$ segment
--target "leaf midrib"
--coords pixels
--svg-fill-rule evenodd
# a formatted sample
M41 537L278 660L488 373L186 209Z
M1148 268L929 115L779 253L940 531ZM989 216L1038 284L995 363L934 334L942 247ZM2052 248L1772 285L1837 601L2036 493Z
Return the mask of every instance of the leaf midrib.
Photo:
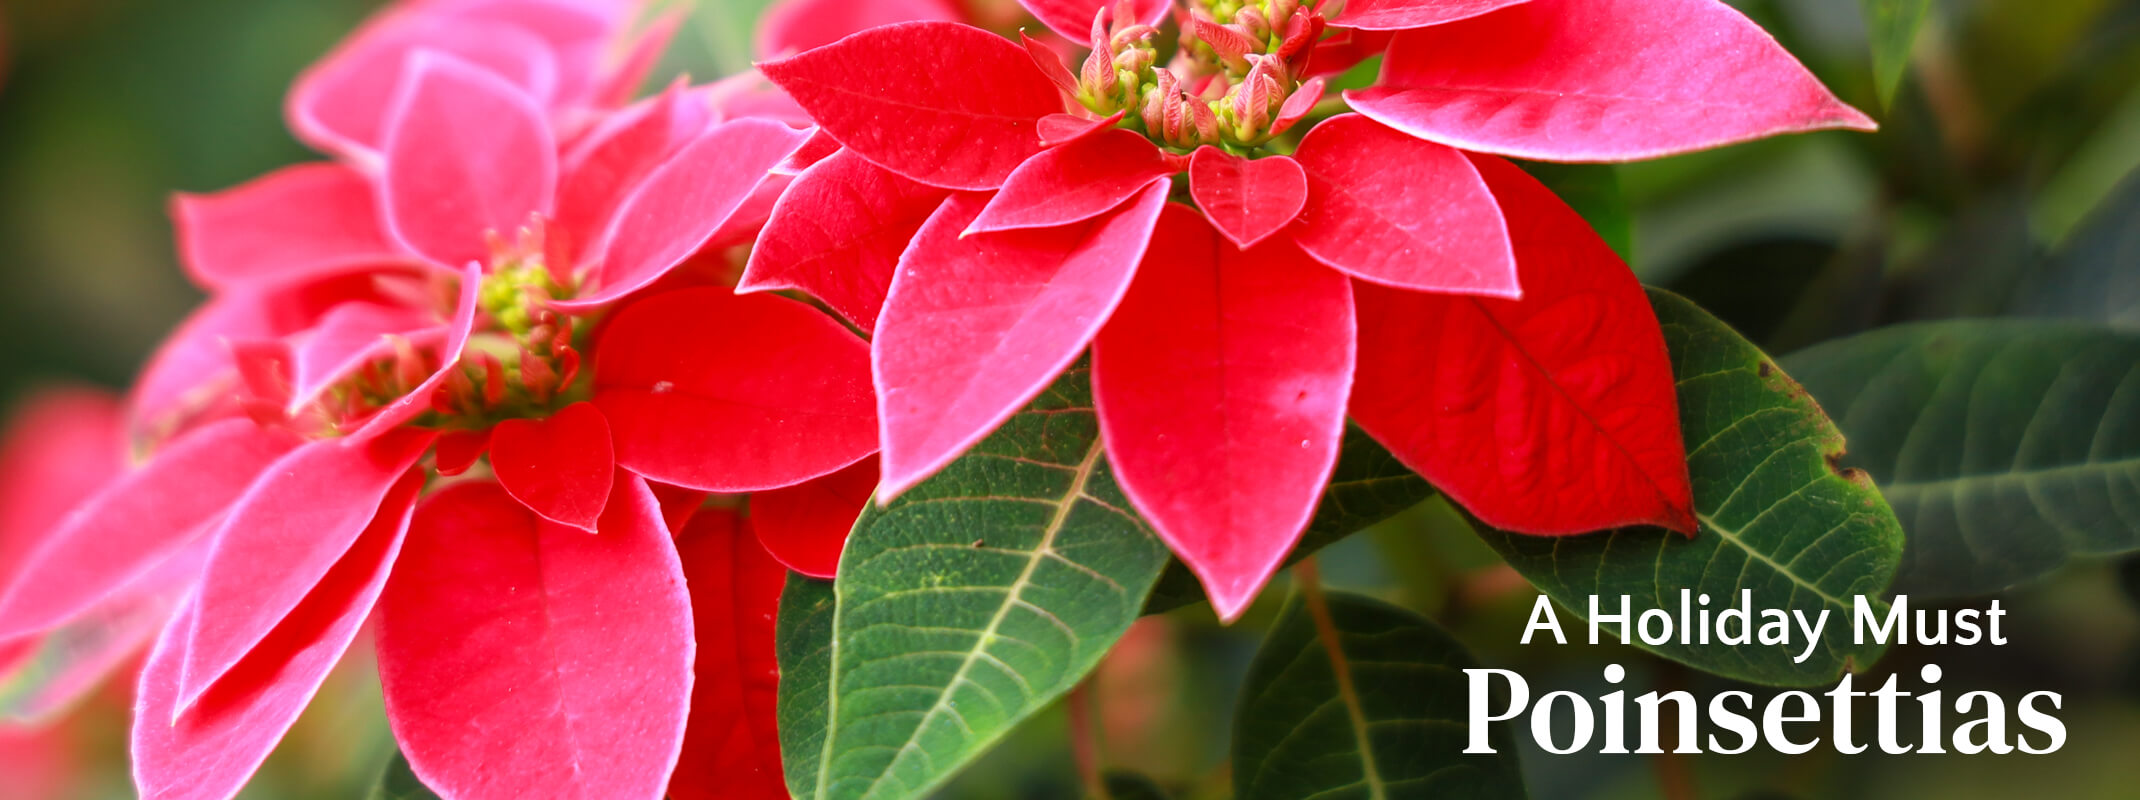
M916 725L889 764L878 772L861 794L865 798L874 797L885 781L912 752L917 752L917 743L929 724L947 708L947 698L961 683L970 681L968 675L979 661L1012 609L1020 603L1023 589L1030 585L1039 565L1052 553L1052 545L1063 529L1071 512L1086 493L1086 485L1100 463L1103 447L1097 438L1087 448L1039 541L1029 554L1028 561L985 628L981 631L958 669L947 683L944 691ZM817 797L824 798L829 779L834 734L828 731L824 756L820 759ZM836 610L833 644L837 649L838 635L838 618ZM838 678L835 673L832 694L836 699ZM828 722L837 718L828 715Z
M1751 547L1734 531L1718 523L1709 514L1698 514L1697 517L1706 530L1719 536L1731 544L1825 601L1840 608L1850 608L1850 604L1822 590L1816 585L1803 578L1787 566L1776 561L1766 553Z
M1341 643L1339 631L1320 587L1311 583L1318 578L1308 577L1304 586L1304 601L1315 629L1318 641L1329 661L1338 695L1353 733L1359 744L1358 753L1362 768L1362 782L1369 790L1370 800L1385 800L1387 795L1375 758L1369 725L1357 689L1352 680L1351 666Z

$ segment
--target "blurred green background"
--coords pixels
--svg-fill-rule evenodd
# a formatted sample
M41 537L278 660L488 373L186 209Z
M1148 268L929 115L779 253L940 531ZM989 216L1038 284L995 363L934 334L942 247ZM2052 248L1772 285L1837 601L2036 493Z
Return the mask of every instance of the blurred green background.
M2002 315L2017 291L2058 259L2106 258L2128 277L2140 272L2140 0L1938 0L1892 107L1877 102L1859 0L1748 0L1739 3L1846 99L1882 120L1882 133L1802 135L1591 174L1605 212L1630 219L1629 255L1644 280L1691 296L1776 354L1899 321ZM310 155L283 130L280 99L291 78L377 5L359 0L0 0L0 402L54 381L123 386L161 335L200 297L176 270L165 204L171 191L214 191ZM1941 662L1950 687L1994 690L2011 698L2040 689L2063 692L2070 742L2056 756L1954 757L1699 756L1664 763L1645 757L1523 755L1532 793L1539 798L1650 798L1677 784L1704 798L2140 797L2140 564L2084 563L2005 597L2016 645L2002 648L1895 648L1871 677ZM1716 689L1722 684L1627 648L1514 644L1533 595L1442 507L1429 505L1348 541L1323 559L1330 582L1422 610L1455 632L1487 664L1525 671L1535 692L1596 689L1604 662L1629 664L1632 684ZM1187 797L1224 797L1225 732L1234 690L1284 587L1239 625L1220 629L1201 606L1146 622L1096 680L1092 701L1107 763L1140 772ZM390 749L366 652L356 652L247 795L255 797L362 796ZM67 797L126 797L123 687L66 720L62 749L27 750L0 741L0 798L12 799L8 770L48 768L79 777ZM948 791L969 798L1076 796L1061 710L1037 720ZM746 66L757 1L702 2L662 73L714 77Z

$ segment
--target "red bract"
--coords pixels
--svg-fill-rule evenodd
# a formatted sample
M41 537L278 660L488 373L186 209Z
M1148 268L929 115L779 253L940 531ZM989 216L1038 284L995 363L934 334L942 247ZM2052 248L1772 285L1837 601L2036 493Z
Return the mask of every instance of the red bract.
M514 419L499 423L489 437L490 460L500 486L527 508L547 519L591 532L610 498L610 481L617 464L611 428L605 416L592 404L581 402L568 407L545 420Z
M1480 171L1507 213L1526 295L1521 301L1399 291L1358 283L1361 331L1360 369L1351 411L1356 421L1404 462L1492 526L1548 534L1571 534L1624 525L1653 524L1691 533L1696 527L1670 363L1660 357L1665 344L1639 284L1629 270L1599 268L1616 260L1609 246L1550 191L1507 161L1475 155Z
M1249 248L1286 228L1300 213L1308 198L1308 179L1298 160L1281 158L1248 160L1215 148L1200 148L1191 156L1190 187L1193 199L1216 228L1239 248Z
M1348 0L1334 21L1336 25L1365 30L1401 30L1442 24L1472 17L1530 0Z
M860 512L866 507L881 477L876 459L869 459L827 477L786 488L753 494L751 501L751 523L760 532L758 539L769 553L789 569L815 578L828 579L835 577L843 545Z
M1621 160L1691 150L1785 131L1868 127L1746 18L1715 0L1579 3L1563 0L1359 0L1328 21L1310 4L1253 1L1223 12L1195 3L1176 12L1185 46L1160 66L1151 3L1029 0L1025 7L1093 52L1069 66L1041 42L1014 43L973 27L928 19L875 27L761 68L846 149L819 166L834 177L797 182L838 201L777 207L744 289L805 288L875 332L871 348L883 434L881 501L917 483L979 441L1093 344L1095 389L1107 448L1127 495L1204 582L1222 618L1237 615L1296 541L1334 461L1346 406L1373 435L1487 521L1521 532L1559 534L1637 523L1696 529L1666 355L1655 320L1628 270L1548 192L1490 153L1568 160ZM1383 80L1344 97L1367 115L1320 113L1321 78L1388 47ZM1195 206L1161 212L1169 179L1184 171Z
M866 158L915 181L948 189L979 190L999 187L1011 172L1042 149L1033 129L1039 119L1065 110L1058 90L1017 46L980 30L949 22L911 22L876 28L796 57L761 65L761 70L805 107L840 142Z
M915 182L844 149L804 171L782 197L751 253L738 291L799 289L810 293L863 329L873 330L900 257L912 237L951 192Z
M1351 287L1343 275L1320 267L1284 241L1241 251L1187 206L1169 205L1128 297L1093 345L1093 390L1116 476L1130 498L1185 562L1197 565L1213 600L1227 617L1252 597L1289 548L1254 545L1304 528L1335 462L1354 370L1355 331Z
M1019 0L1020 4L1056 32L1075 43L1091 45L1087 37L1093 17L1102 7L1112 5L1115 0ZM1137 21L1147 25L1156 25L1167 16L1171 6L1170 0L1130 0L1123 5Z
M1154 182L1125 208L1095 220L1059 228L962 235L982 211L986 196L960 195L948 200L915 237L892 284L872 349L884 448L882 498L898 494L948 463L993 430L1072 363L1122 300L1165 203L1165 182Z
M637 477L622 477L597 535L542 521L492 484L472 483L453 487L428 500L416 516L408 546L380 603L379 658L389 718L415 773L446 797L659 797L677 760L692 683L692 614L677 553L651 493Z
M696 516L676 536L684 574L692 589L691 602L697 647L689 725L683 738L682 759L668 786L669 796L678 800L789 800L782 772L775 713L779 668L775 650L775 616L787 571L762 548L749 529L751 523L725 511L711 509Z
M1347 92L1347 97L1361 113L1423 139L1480 152L1555 161L1615 161L1655 157L1790 132L1828 128L1873 129L1870 118L1838 101L1762 29L1717 0L1530 0L1507 9L1458 22L1406 31L1392 39L1380 82L1372 88Z

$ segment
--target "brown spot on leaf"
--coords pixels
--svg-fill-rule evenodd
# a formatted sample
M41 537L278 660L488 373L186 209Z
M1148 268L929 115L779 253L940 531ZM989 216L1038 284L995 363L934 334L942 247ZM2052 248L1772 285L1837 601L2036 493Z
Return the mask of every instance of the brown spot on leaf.
M1844 467L1841 462L1846 452L1840 449L1824 456L1827 467L1831 472L1844 479L1860 486L1869 488L1873 485L1868 475L1864 470L1853 467Z
M1758 366L1758 373L1761 378L1769 378L1775 371L1773 364L1765 361Z

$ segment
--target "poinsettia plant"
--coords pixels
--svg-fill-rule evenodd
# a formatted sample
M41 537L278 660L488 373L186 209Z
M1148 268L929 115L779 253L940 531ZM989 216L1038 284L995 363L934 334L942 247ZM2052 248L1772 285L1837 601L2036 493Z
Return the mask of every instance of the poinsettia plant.
M1546 536L1649 523L1692 534L1697 527L1663 339L1633 276L1558 202L1498 155L1585 162L1655 157L1785 132L1872 124L1833 97L1758 27L1719 2L1353 2L1332 10L1305 2L1123 3L1026 3L1057 34L1089 50L1074 73L1054 47L1026 36L1021 44L958 22L920 21L876 27L763 67L844 149L804 174L772 216L740 289L803 288L869 330L884 450L880 500L895 497L970 448L1092 346L1095 400L1117 480L1157 533L1203 580L1222 619L1237 616L1291 550L1329 476L1347 416L1486 523ZM1327 74L1352 66L1368 40L1386 51L1378 79L1324 103ZM1158 21L1172 13L1178 33L1163 64Z
M1737 351L1669 300L1651 297L1583 219L1507 158L1590 163L1656 157L1804 130L1872 128L1739 12L1715 2L1033 2L1022 3L1050 31L1001 36L954 7L906 3L911 19L844 33L826 26L884 19L800 2L769 31L764 71L842 148L801 175L773 212L737 288L805 291L870 334L885 479L848 543L833 587L790 584L782 636L827 643L783 660L783 729L790 790L798 797L910 796L933 789L1017 722L1069 689L1155 597L1180 598L1179 580L1162 580L1168 550L1196 577L1221 620L1238 618L1287 558L1427 497L1432 489L1513 542L1648 527L1657 562L1700 566L1682 579L1701 589L1716 581L1703 564L1727 552L1799 579L1767 550L1809 546L1790 532L1819 524L1883 555L1828 577L1884 583L1900 543L1892 518L1758 513L1794 503L1767 472L1804 474L1799 494L1885 507L1862 478L1835 470L1826 420L1751 346ZM1765 413L1805 420L1799 435L1710 449ZM1782 682L1834 676L1839 658L1787 676L1765 664L1741 674ZM909 628L947 602L971 612L954 624ZM964 547L972 564L957 569L923 553ZM1363 497L1357 486L1379 481L1413 489ZM1725 390L1704 384L1737 375L1753 384ZM1730 370L1689 371L1722 353ZM1319 633L1338 636L1318 599ZM1659 317L1681 317L1674 342Z
M1840 467L1841 437L1817 405L1760 351L1688 302L1644 288L1604 237L1519 161L1593 163L1653 158L1817 129L1872 129L1757 25L1718 0L1021 0L1020 5L799 0L769 12L755 72L638 95L679 19L633 0L433 0L395 4L298 79L287 100L291 131L328 158L172 204L185 269L210 299L163 344L120 409L100 408L87 436L123 437L137 459L80 470L79 503L0 538L0 647L28 649L74 624L123 611L156 637L140 670L131 742L136 786L146 798L227 798L243 787L353 643L369 629L399 760L389 779L446 797L912 797L925 795L1085 679L1141 616L1207 600L1218 621L1242 620L1286 563L1438 495L1546 595L1682 586L1805 608L1887 584L1901 548L1893 513L1860 471ZM1414 648L1391 659L1468 660L1425 620L1320 588L1309 565L1250 675L1254 703L1283 691L1351 705L1333 740L1364 754L1383 746L1368 721L1428 719L1427 689L1363 710L1345 650L1393 630ZM1491 793L1521 793L1512 762L1442 748L1316 785L1253 789L1316 755L1243 734L1234 763L1243 796L1304 796L1350 783L1418 780L1451 763L1480 771ZM1766 684L1816 684L1879 653L1838 639L1816 661L1659 649L1667 659ZM1328 724L1304 708L1256 712L1268 724ZM1298 653L1329 657L1311 677L1284 673Z

